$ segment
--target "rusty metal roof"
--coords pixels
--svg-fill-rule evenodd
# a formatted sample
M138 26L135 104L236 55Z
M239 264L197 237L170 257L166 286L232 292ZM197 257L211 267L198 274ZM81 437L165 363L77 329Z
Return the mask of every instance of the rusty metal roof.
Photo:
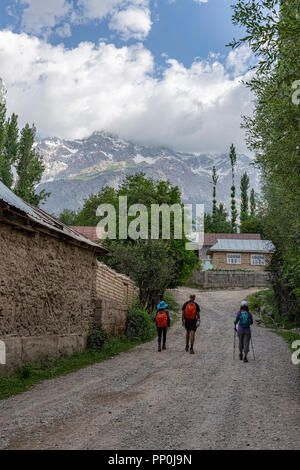
M101 247L96 243L77 231L57 220L49 214L25 201L16 195L0 181L0 202L9 208L14 208L22 212L26 216L40 225L48 228L79 242L83 243L94 249L104 255L109 253L106 249Z
M211 246L215 244L216 244L219 239L225 239L244 240L260 240L261 238L260 234L256 234L252 233L248 234L244 233L205 233L204 236L204 246Z
M75 230L91 240L95 242L100 243L101 239L99 237L97 233L97 227L95 226L71 226L69 227ZM104 228L98 228L98 233L100 232L104 233Z

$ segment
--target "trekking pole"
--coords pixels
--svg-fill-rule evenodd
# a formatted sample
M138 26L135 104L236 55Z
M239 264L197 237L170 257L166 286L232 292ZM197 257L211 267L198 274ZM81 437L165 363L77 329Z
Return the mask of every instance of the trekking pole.
M234 329L234 345L233 358L235 361L235 344L236 332Z
M256 360L254 350L252 338L252 335L251 337L251 341L252 349L254 360Z

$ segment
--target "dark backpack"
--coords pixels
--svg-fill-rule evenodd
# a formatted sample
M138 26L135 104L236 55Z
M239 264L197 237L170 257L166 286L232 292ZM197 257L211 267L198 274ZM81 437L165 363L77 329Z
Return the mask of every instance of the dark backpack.
M239 325L243 328L249 328L250 326L250 319L249 312L245 310L242 310L240 313Z

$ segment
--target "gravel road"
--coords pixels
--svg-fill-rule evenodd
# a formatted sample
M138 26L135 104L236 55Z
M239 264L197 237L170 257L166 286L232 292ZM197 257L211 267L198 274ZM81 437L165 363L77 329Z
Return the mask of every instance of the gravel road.
M282 338L262 327L254 326L253 333L256 361L251 356L248 364L233 359L233 318L240 301L255 289L243 290L200 292L194 289L180 288L173 292L181 305L191 292L195 292L201 307L201 329L196 333L195 356L185 352L185 334L179 320L168 333L167 351L157 353L155 341L142 345L111 359L69 375L44 382L28 392L0 402L0 449L93 449L164 450L179 449L183 450L200 449L300 449L300 381L297 367L291 363L291 352Z

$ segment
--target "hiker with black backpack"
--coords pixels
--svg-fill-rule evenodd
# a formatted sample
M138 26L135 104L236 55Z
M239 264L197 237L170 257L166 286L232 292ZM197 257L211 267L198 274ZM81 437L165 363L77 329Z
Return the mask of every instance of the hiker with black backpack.
M186 330L186 347L185 349L188 353L189 349L189 341L190 343L190 354L194 354L194 349L195 333L199 325L200 327L200 306L195 301L196 295L190 295L190 300L184 303L182 310L182 325Z
M161 352L162 349L166 351L166 344L167 328L170 327L170 317L169 313L167 309L168 305L162 300L157 306L156 319L156 323L158 335L158 352ZM161 340L163 336L163 345L161 349Z
M247 357L249 350L249 346L251 338L251 328L250 328L253 323L253 317L249 310L248 305L246 301L242 301L241 304L240 310L237 312L235 321L234 322L234 329L236 333L236 330L238 334L239 340L239 349L240 353L239 356L240 360L243 360L246 364L248 361ZM237 323L239 325L237 330L236 327Z

